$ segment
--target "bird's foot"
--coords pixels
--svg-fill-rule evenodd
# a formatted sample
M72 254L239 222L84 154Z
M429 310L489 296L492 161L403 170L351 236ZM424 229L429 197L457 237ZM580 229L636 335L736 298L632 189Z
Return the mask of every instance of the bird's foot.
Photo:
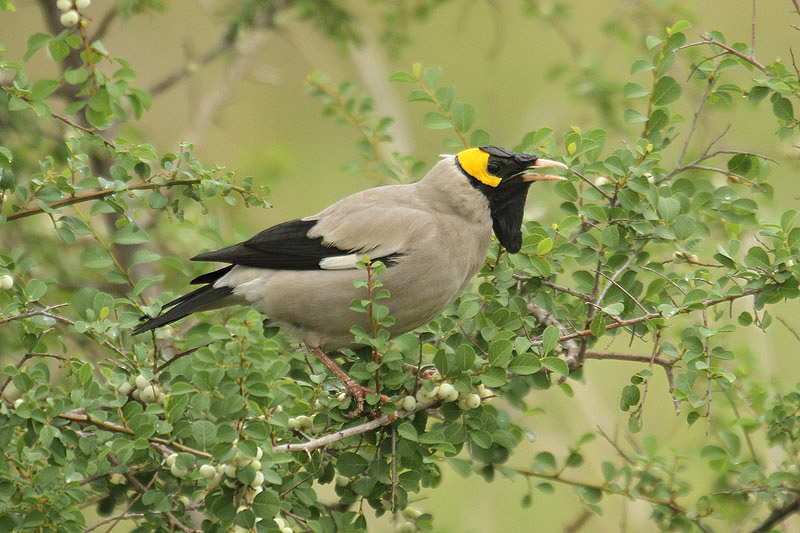
M343 382L348 392L356 401L356 408L352 411L343 415L349 418L354 418L363 412L365 401L367 394L378 394L374 389L360 385L350 379L349 382ZM379 403L388 402L391 400L388 396L381 394L379 399Z

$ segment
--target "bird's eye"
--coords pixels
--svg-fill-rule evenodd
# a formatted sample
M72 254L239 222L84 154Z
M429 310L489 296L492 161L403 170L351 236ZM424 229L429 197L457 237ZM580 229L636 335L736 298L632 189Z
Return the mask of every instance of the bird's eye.
M487 166L487 170L493 174L500 170L500 166L498 163L494 162L490 162Z

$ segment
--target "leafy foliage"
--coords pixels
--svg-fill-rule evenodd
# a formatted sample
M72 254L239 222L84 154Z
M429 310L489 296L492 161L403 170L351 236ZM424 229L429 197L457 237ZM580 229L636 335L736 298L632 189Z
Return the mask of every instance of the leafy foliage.
M570 127L559 137L551 127L525 133L514 149L561 157L569 166L568 181L554 186L561 202L555 223L525 222L522 252L510 256L493 243L476 285L429 325L392 340L384 328L391 324L380 279L386 266L363 258L365 297L350 307L369 316L372 328L351 330L364 349L341 353L348 375L377 392L367 397L369 412L354 420L348 417L352 402L328 373L252 310L238 310L223 320L186 321L139 339L129 335L142 314L156 314L171 295L151 298L149 288L169 281L160 272L195 275L180 257L200 233L219 237L213 224L196 222L220 197L229 205L266 206L265 190L221 167L200 163L187 143L170 153L117 135L118 127L150 108L150 94L136 87L134 68L88 35L91 22L81 14L80 24L55 35L39 31L29 38L25 60L46 51L61 70L57 77L30 80L24 64L0 60L4 83L0 92L0 230L8 244L0 256L0 342L5 349L0 416L0 526L10 530L81 531L90 526L81 504L94 500L105 525L135 519L140 530L366 531L366 505L378 516L392 512L400 530L432 530L435 518L408 505L418 492L439 486L445 466L462 475L524 477L528 482L522 505L562 484L572 486L586 510L602 514L604 498L616 496L648 502L660 529L722 531L745 519L766 531L797 509L800 393L781 391L748 375L745 358L731 340L734 332L770 329L774 304L800 297L800 230L795 209L767 217L758 210L774 193L769 181L776 160L747 150L717 148L718 139L698 139L697 120L710 106L734 106L739 96L773 114L779 140L796 134L800 80L780 62L763 65L748 46L711 31L687 45L688 21L675 22L661 35L650 35L618 91L628 106L616 114L636 138L630 143L611 142L607 130ZM541 450L527 469L515 465L512 453L533 437L511 412L531 412L530 392L557 387L570 402L572 379L589 380L583 365L589 360L631 362L630 380L618 393L631 435L641 431L655 366L665 371L674 405L689 426L704 419L710 436L701 449L667 453L648 435L631 451L593 428L567 450ZM383 181L417 178L426 165L406 154L387 155L391 118L377 116L370 96L358 96L352 83L332 84L324 75L311 75L308 86L327 114L360 132L358 170ZM421 125L450 134L442 143L450 149L490 143L490 132L476 128L477 108L441 82L441 68L416 64L390 78L409 90L408 101L429 106ZM279 9L293 9L342 42L357 39L357 17L335 2L245 2L227 24L230 43L250 28L272 24ZM613 443L617 454L596 460L584 451L598 433ZM714 487L696 486L688 473L700 462L714 473ZM128 16L159 6L151 2L121 2L120 13ZM149 238L165 225L180 228L173 243ZM743 299L750 304L733 319L728 306ZM583 465L596 462L601 476L588 480ZM420 2L415 17L422 18L438 2ZM695 109L689 121L676 110L688 104ZM389 19L410 17L405 7L391 12ZM53 111L58 98L67 98L63 112ZM609 99L602 113L615 113Z

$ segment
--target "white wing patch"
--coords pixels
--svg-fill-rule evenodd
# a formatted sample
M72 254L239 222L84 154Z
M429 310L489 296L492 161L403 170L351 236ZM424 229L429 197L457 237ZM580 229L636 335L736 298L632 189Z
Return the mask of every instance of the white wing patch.
M326 270L336 270L355 269L357 263L364 254L349 254L342 256L335 256L323 258L319 263L320 268Z

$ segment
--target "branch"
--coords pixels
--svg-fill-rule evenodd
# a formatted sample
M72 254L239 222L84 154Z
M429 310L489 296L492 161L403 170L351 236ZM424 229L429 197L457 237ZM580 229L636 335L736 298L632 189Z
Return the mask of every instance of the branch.
M123 513L121 514L112 516L105 518L90 526L84 529L82 533L88 533L96 529L101 526L110 522L117 522L121 520L131 519L138 518L144 518L146 514L142 513Z
M51 315L50 311L69 305L68 303L62 303L46 307L40 310L27 312L0 319L0 324L10 322L16 320L28 318L36 316L49 316Z
M117 193L126 192L130 192L138 190L153 190L178 186L188 186L198 184L202 181L198 178L190 179L176 179L160 183L154 183L148 182L130 186L121 190L110 190L94 191L87 193L76 195L47 204L46 207L38 207L21 210L10 214L6 216L6 220L10 221L31 216L45 212L45 209L54 209L83 202L99 200ZM241 194L249 194L242 187L231 185L231 190L235 191Z
M410 411L398 411L394 413L383 415L367 422L338 431L334 433L313 439L300 443L290 443L274 446L273 449L276 452L289 452L304 451L307 453L350 437L364 433L380 427L389 425L399 418L405 418L419 412L430 408L434 408L441 404L441 399L431 403L419 405L414 409Z
M60 418L75 422L82 425L92 425L105 430L121 433L133 436L134 431L126 427L110 422L105 422L93 419L86 412L85 408L79 408L57 415ZM170 447L180 451L190 453L194 455L208 459L213 459L212 455L202 451L183 445L179 443L156 437L152 437L147 440L152 444L161 445Z
M18 371L26 361L31 358L36 357L40 357L51 358L59 360L63 362L68 362L68 359L66 357L58 355L46 353L26 353L18 362L15 366ZM0 394L2 394L13 378L9 375L3 382L0 386Z
M699 520L702 518L671 500L660 499L656 497L636 492L627 491L615 485L600 485L581 482L564 478L557 474L547 474L520 468L514 468L517 474L527 477L531 477L557 483L579 488L590 489L602 492L606 494L624 496L636 500L641 500L653 504L667 507L674 512L682 515L693 522L700 530L709 533L713 532Z
M533 315L540 324L552 325L558 328L562 338L568 335L566 328L556 319L552 313L532 302L529 302L527 307L528 313ZM579 345L573 340L567 339L559 343L566 349L565 359L571 369L575 364L577 368L580 349Z
M751 533L766 533L774 529L774 527L786 519L791 515L800 511L800 499L794 499L782 507L773 511L765 520L754 529L753 529Z
M754 57L746 55L710 37L703 35L701 37L702 41L686 44L676 48L675 51L700 45L713 45L721 48L752 65L771 77L775 75L766 67L758 61Z

